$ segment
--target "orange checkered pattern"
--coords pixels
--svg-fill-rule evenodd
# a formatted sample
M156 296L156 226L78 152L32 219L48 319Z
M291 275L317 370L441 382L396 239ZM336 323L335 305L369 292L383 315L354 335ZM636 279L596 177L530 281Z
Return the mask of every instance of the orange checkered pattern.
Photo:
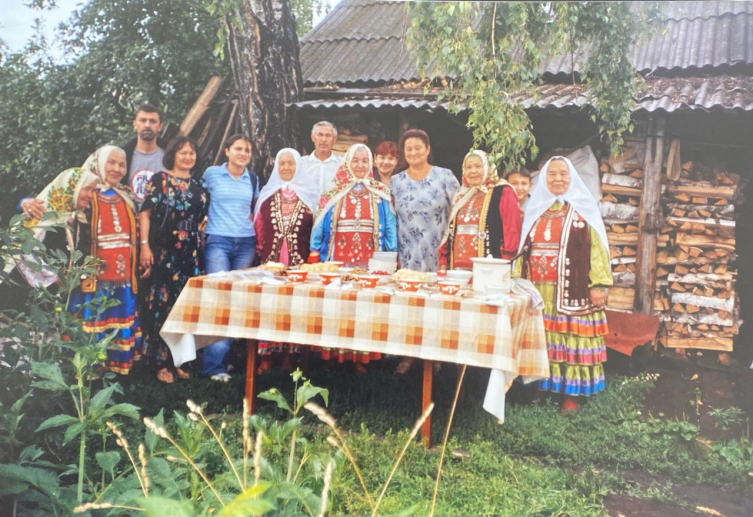
M176 365L194 359L197 350L225 337L296 343L414 357L498 369L530 377L546 377L549 373L542 312L529 308L530 297L511 293L509 302L502 307L488 306L479 296L457 297L435 295L426 297L399 291L393 296L374 289L335 290L312 283L277 285L256 285L247 280L232 280L211 276L191 279L182 292L161 331L162 336L171 348Z

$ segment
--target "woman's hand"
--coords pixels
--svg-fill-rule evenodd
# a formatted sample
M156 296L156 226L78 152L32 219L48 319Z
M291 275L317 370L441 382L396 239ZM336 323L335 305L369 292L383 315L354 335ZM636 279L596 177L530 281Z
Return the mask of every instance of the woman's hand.
M603 308L607 300L607 296L606 292L602 289L590 289L590 300L594 307L599 308Z
M148 243L141 245L140 260L140 266L143 271L141 278L146 278L150 276L151 270L154 260L153 254L151 249Z
M41 219L45 212L45 208L43 202L35 198L28 198L23 201L20 206L23 212L28 217L34 219Z

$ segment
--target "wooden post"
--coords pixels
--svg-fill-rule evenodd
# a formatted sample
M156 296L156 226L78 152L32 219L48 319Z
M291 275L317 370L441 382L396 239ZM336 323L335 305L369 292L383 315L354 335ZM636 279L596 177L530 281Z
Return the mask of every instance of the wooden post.
M257 365L257 341L252 339L247 339L247 346L246 377L245 393L246 405L249 415L254 414L256 393L255 392L255 380Z
M639 220L640 234L638 244L637 267L634 306L634 311L639 314L653 315L653 301L656 290L655 286L657 265L656 263L658 234L664 224L664 220L661 203L661 182L666 122L665 114L659 112L652 116L647 137L644 164L644 179Z
M425 412L432 401L433 366L434 362L429 360L423 360L423 383L422 406L422 413ZM422 426L421 431L421 438L427 448L432 448L431 433L431 425L432 417L429 415Z
M206 112L219 91L223 81L223 78L219 76L213 76L209 81L201 94L189 111L180 125L179 135L189 135L201 118Z

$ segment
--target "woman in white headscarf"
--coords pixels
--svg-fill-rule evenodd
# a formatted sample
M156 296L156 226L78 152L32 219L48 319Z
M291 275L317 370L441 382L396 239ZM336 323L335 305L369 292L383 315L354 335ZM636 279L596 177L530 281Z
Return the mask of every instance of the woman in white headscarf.
M473 150L466 155L463 162L462 186L455 196L449 219L449 226L443 238L439 251L439 269L473 269L471 258L491 255L496 258L510 259L517 254L520 240L521 219L519 206L515 192L508 182L499 178L490 165L486 153L479 150Z
M282 263L287 266L296 267L308 260L311 230L313 225L314 215L319 198L319 191L311 180L302 169L300 155L295 149L285 148L277 153L272 173L269 180L260 193L254 217L257 240L257 250L262 264L270 261Z
M254 221L257 238L257 252L262 264L268 262L278 262L293 268L307 261L309 256L311 231L313 226L314 214L319 198L319 191L315 182L302 170L300 154L295 149L285 148L277 153L272 173L269 180L261 192L256 207ZM261 373L272 369L272 353L282 353L282 367L286 370L292 370L292 354L300 353L300 344L259 341L258 350L262 360L257 373Z
M355 144L349 148L333 181L320 199L311 242L311 255L315 260L327 260L342 261L350 265L366 267L374 251L397 251L397 240L396 219L389 188L375 179L372 172L373 162L371 150L365 144Z
M603 362L607 359L604 338L608 331L604 309L607 295L606 288L613 283L609 259L607 235L597 204L570 161L562 156L555 156L547 162L526 206L520 250L525 252L517 265L523 277L533 281L544 299L544 320L550 364L550 378L540 382L539 388L563 394L562 411L577 410L579 397L596 394L605 388Z
M90 241L83 253L100 259L99 273L82 281L80 291L74 293L71 306L74 312L80 311L80 316L84 321L84 332L97 333L102 340L113 331L117 331L112 343L114 347L108 351L107 368L112 371L124 375L129 373L135 361L141 357L142 336L137 307L137 275L138 261L136 256L138 235L135 213L135 199L129 188L122 185L121 181L126 173L126 154L120 147L106 145L92 153L81 168L99 177L98 189L92 199L90 221ZM96 306L104 300L118 300L118 304L103 310Z
M397 225L389 188L373 178L373 160L371 150L365 144L355 144L349 148L334 179L320 201L311 241L310 262L333 260L342 261L350 265L365 267L375 251L397 251ZM353 361L356 372L363 374L367 371L362 364L381 358L381 354L340 349L320 348L320 353L325 360L336 358L339 362Z

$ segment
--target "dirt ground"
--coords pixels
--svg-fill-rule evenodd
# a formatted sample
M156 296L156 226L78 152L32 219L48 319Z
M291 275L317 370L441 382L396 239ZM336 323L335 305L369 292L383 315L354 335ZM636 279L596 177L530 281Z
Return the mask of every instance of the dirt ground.
M747 365L733 359L731 366L724 366L718 362L718 354L714 352L692 352L682 356L670 351L654 356L645 367L646 372L660 373L654 388L648 395L646 401L647 410L656 418L685 419L699 426L702 437L715 440L737 437L748 430L748 424L753 416L753 372ZM608 495L604 502L611 516L638 517L685 517L703 515L719 517L753 517L753 497L712 486L696 485L670 485L672 494L681 505L665 503L622 495ZM731 407L738 407L746 413L748 422L724 432L719 430L709 412L715 408ZM641 472L627 472L624 478L646 488L654 483L664 487L670 480ZM612 364L618 368L636 367L622 358L615 358Z

